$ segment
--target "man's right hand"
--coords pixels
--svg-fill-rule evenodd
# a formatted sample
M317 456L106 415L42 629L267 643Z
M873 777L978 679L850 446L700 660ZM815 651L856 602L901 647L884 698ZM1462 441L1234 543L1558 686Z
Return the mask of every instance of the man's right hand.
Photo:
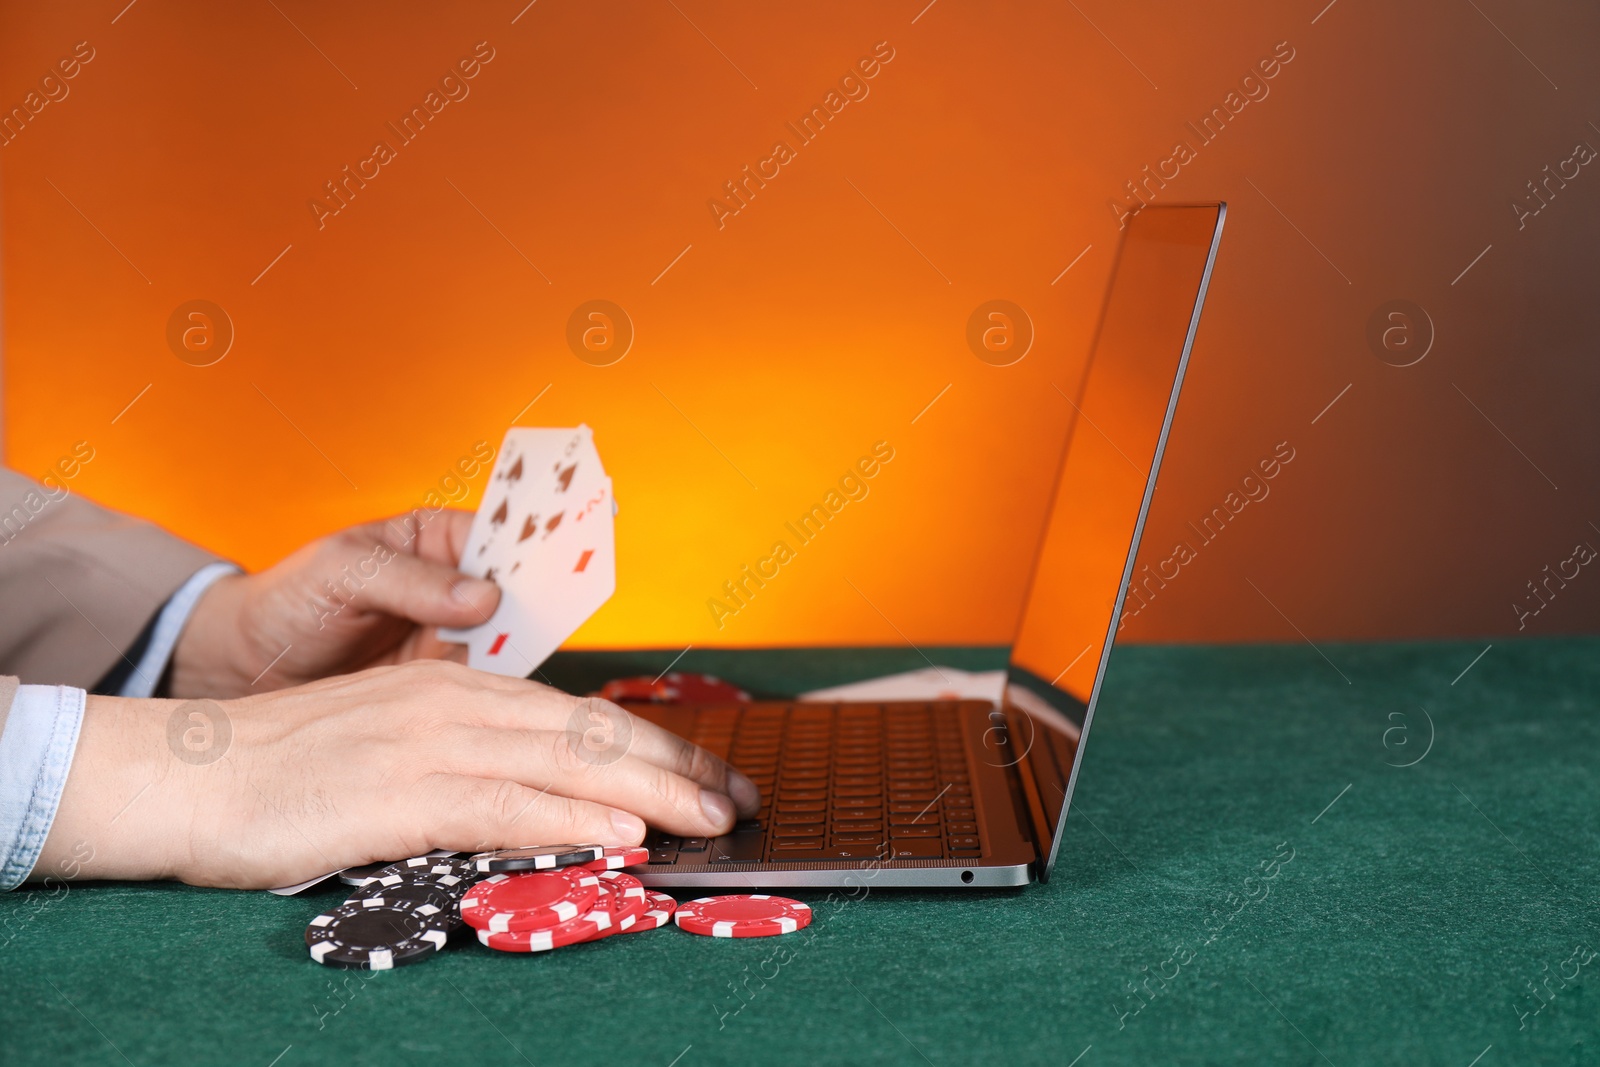
M183 701L90 697L73 765L56 818L33 876L39 879L72 866L74 878L177 879L196 885L243 888L281 887L352 865L418 855L435 848L466 851L556 843L639 844L648 824L685 836L715 837L760 804L755 785L710 753L603 700L573 697L537 683L485 674L450 662L421 660L236 699Z

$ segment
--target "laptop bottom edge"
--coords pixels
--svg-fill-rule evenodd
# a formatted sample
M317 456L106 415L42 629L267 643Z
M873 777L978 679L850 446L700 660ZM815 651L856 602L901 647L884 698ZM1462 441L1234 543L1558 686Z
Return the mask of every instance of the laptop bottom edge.
M788 868L762 864L735 864L699 867L678 864L656 870L646 867L629 869L644 885L659 887L769 888L842 887L855 891L882 888L998 888L1026 886L1032 879L1031 862L991 866L964 865L958 861L943 861L936 865L897 866L890 864L867 866L857 863L817 864Z

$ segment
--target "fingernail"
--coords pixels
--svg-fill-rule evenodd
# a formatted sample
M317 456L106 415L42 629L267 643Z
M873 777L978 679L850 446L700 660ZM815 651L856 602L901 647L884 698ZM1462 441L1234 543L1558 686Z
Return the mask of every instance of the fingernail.
M494 582L488 580L470 577L459 579L452 583L452 594L456 600L466 603L480 603L489 598L498 588Z
M720 830L731 827L735 820L735 812L730 799L718 793L702 789L700 793L701 805L707 819L712 825Z
M756 814L760 807L760 791L753 781L737 771L729 771L728 782L730 795L740 813L747 816Z
M646 829L643 820L630 813L622 811L613 811L612 816L612 824L621 844L632 845L636 844L643 840Z

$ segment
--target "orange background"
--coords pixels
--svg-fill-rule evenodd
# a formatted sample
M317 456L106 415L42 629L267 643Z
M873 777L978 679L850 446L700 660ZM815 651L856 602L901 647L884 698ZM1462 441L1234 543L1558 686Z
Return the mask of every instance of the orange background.
M574 639L583 646L1005 643L1012 634L1068 408L1051 384L1076 382L1116 247L1112 199L1285 40L1296 56L1161 195L1230 201L1228 230L1145 543L1156 559L1283 440L1297 457L1125 632L1137 640L1243 640L1515 633L1525 584L1599 536L1595 277L1600 276L1600 168L1586 167L1519 231L1510 200L1596 130L1598 14L1561 5L1313 3L821 4L775 10L730 2L320 6L295 0L239 6L113 2L0 8L0 104L9 109L83 39L96 56L1 152L5 461L36 476L83 439L97 452L72 485L90 497L151 518L254 568L337 526L414 507L480 439L495 443L515 415L528 425L591 424L618 498L619 593ZM858 500L719 631L705 603L882 439L897 453ZM1397 297L1425 306L1438 334L1426 359L1403 369L1378 360L1364 338L1372 309ZM1026 308L1038 338L1019 364L994 368L966 349L967 315L995 297ZM567 315L596 297L626 308L638 337L619 364L590 367L565 347ZM196 297L225 307L238 336L224 360L199 369L166 348L167 316ZM788 129L882 40L895 55L813 143L800 147ZM496 55L411 145L387 131L482 40ZM798 155L720 231L706 203L782 137ZM320 231L307 203L384 136L397 157ZM1583 570L1522 633L1593 629L1600 612L1600 578Z

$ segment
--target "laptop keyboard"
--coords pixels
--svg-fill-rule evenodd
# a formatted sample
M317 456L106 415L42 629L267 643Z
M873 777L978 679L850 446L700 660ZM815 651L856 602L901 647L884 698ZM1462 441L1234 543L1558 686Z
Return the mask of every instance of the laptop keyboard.
M805 862L827 860L978 858L983 850L972 800L972 788L959 719L950 707L924 704L844 705L795 704L699 709L691 739L747 774L761 790L764 803L756 819L741 822L731 834L713 840L651 834L651 863Z

